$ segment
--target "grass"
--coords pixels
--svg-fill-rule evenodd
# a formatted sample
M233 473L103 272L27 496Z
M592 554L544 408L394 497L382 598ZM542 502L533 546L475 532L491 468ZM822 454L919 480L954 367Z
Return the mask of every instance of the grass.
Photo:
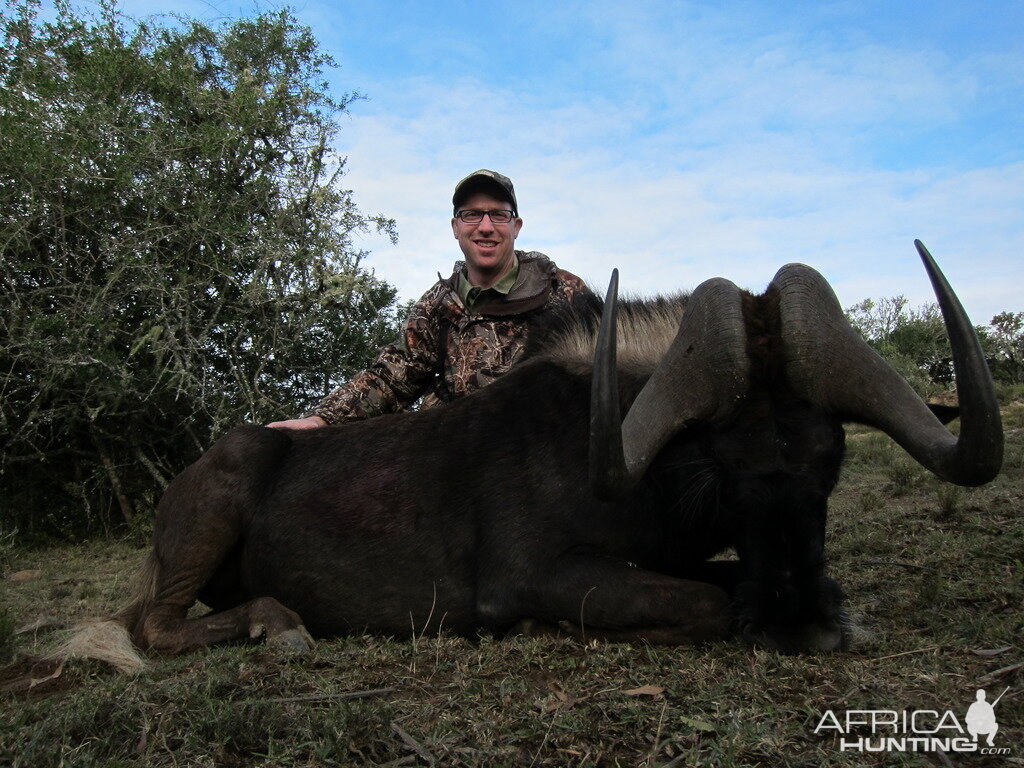
M73 662L27 692L0 692L0 764L15 766L305 766L376 765L555 766L991 766L1024 765L1024 619L1024 467L1024 408L1007 414L1007 465L998 479L981 489L949 489L920 472L893 471L903 454L888 439L866 430L850 430L848 465L832 502L828 540L831 573L845 586L850 608L866 631L853 652L793 657L725 642L697 648L666 648L542 638L420 638L415 642L363 636L322 642L307 656L294 656L253 643L219 647L174 658L156 658L138 677L119 676L96 662ZM30 550L7 547L4 575L37 568L38 577L0 583L8 624L20 626L44 617L63 624L119 606L145 550L128 542L108 542ZM995 744L1011 750L1004 756L840 752L835 734L813 732L826 709L950 709L961 719L979 686L993 697L1009 686L997 709L1000 728ZM60 636L45 624L37 631L8 636L20 656L41 654ZM21 669L40 680L54 673L54 665Z

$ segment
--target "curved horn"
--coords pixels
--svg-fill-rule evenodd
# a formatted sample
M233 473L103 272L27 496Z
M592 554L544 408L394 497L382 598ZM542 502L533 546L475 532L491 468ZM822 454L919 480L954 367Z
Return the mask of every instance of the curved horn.
M771 284L781 290L780 309L787 378L797 391L814 403L845 418L875 426L888 434L924 467L946 481L965 486L981 485L993 479L1001 468L1003 448L1002 427L993 383L975 332L961 304L923 244L915 241L939 303L950 340L960 405L961 429L958 439L939 422L905 380L880 357L849 324L830 286L819 273L807 266L795 264L782 267Z
M616 335L618 270L614 270L611 279L598 333L592 386L590 448L590 485L596 497L607 500L622 496L640 479L658 452L675 433L697 421L726 415L748 390L749 366L745 348L745 333L739 289L729 281L717 277L703 283L691 294L676 337L622 421L620 415L616 362Z

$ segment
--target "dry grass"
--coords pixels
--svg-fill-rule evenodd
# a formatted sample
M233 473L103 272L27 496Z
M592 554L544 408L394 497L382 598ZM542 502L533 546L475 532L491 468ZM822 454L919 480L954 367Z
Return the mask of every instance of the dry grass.
M700 648L659 648L520 637L471 641L449 637L406 641L361 637L322 642L307 656L292 656L249 643L155 661L142 674L126 678L95 662L70 662L54 677L55 667L22 668L22 678L43 680L27 693L0 693L0 764L18 766L323 766L346 765L583 766L1024 766L1024 620L1024 412L1024 405L1007 413L1007 468L996 481L980 489L952 491L926 476L906 482L891 468L901 454L880 436L858 430L850 438L850 460L833 504L829 535L832 572L847 589L850 607L867 630L855 652L791 657L724 642ZM813 731L827 709L951 709L960 717L980 686L995 694L1010 686L997 709L1001 727L995 744L1011 748L1007 757L840 753L835 736ZM48 615L60 623L113 610L125 598L128 576L143 558L144 549L124 543L104 543L8 553L8 570L39 569L42 575L22 583L0 581L6 611L18 626ZM15 637L17 653L42 653L58 640L45 628Z

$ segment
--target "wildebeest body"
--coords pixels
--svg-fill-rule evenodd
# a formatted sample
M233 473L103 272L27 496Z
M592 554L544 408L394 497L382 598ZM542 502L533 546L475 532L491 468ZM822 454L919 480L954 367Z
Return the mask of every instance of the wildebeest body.
M170 485L158 508L154 550L137 600L119 615L139 644L174 651L251 634L302 647L310 642L304 626L320 636L368 631L398 635L507 629L525 618L560 625L581 635L675 643L723 637L736 630L748 640L784 649L833 649L847 641L840 589L825 573L824 539L828 497L836 483L844 451L844 419L881 426L932 471L962 485L984 482L1000 468L1002 439L991 381L962 307L949 327L958 374L964 369L961 437L950 436L903 381L851 331L822 276L799 264L781 269L766 294L756 298L717 278L700 286L688 303L664 301L623 309L639 342L616 364L614 289L595 341L586 333L588 307L567 321L583 326L582 342L544 348L492 385L444 407L310 431L278 431L250 425L230 432ZM678 329L651 348L654 308ZM185 618L197 596L216 610L208 617ZM956 299L947 285L936 289L941 303ZM731 547L739 559L708 560Z
M578 446L585 443L590 383L588 372L543 359L523 365L484 391L439 409L387 418L389 424L361 422L310 432L283 432L243 426L222 440L196 466L223 461L256 485L239 506L241 541L223 569L228 572L199 596L214 608L226 608L256 596L271 596L298 613L314 634L435 632L440 628L471 635L481 628L502 630L525 618L612 628L630 624L630 614L643 615L643 591L658 592L664 577L713 580L735 588L738 572L712 573L702 562L734 545L754 563L767 538L805 541L806 524L820 527L842 455L842 431L837 421L805 408L802 414L790 406L778 424L770 392L763 393L728 425L699 429L668 444L649 470L649 478L618 503L593 500ZM176 518L198 492L187 484L190 469L160 504L165 526L189 528ZM631 580L633 609L618 618L603 609L602 591L625 588L614 579ZM637 371L623 382L623 401L627 408L649 372ZM823 564L814 548L807 555L819 570ZM789 546L786 561L799 561L802 555ZM666 620L649 608L651 622ZM587 615L588 591L595 616Z
M725 519L700 539L679 534L684 522L660 515L672 488L656 483L636 490L625 505L597 502L588 495L586 466L575 447L584 443L589 382L584 375L567 376L550 361L527 364L477 394L438 409L393 417L387 431L367 422L308 432L281 432L246 426L235 431L200 461L214 460L219 451L239 453L238 465L267 464L275 468L258 479L265 484L254 507L243 507L240 566L246 596L271 595L300 614L315 635L365 631L402 634L445 628L470 635L481 627L503 630L525 616L557 621L567 617L538 610L538 597L562 557L592 556L669 572L681 562L704 559L728 542ZM239 593L223 589L225 598L203 594L213 607L230 607ZM178 515L177 496L171 488L160 514ZM275 460L261 462L256 455L272 453Z

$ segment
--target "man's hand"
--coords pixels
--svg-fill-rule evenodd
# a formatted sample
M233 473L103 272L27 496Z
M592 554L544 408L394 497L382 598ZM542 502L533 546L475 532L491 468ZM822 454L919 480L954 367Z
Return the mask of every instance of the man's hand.
M273 422L266 424L265 427L280 429L313 429L326 426L327 424L320 416L311 416L310 417Z

